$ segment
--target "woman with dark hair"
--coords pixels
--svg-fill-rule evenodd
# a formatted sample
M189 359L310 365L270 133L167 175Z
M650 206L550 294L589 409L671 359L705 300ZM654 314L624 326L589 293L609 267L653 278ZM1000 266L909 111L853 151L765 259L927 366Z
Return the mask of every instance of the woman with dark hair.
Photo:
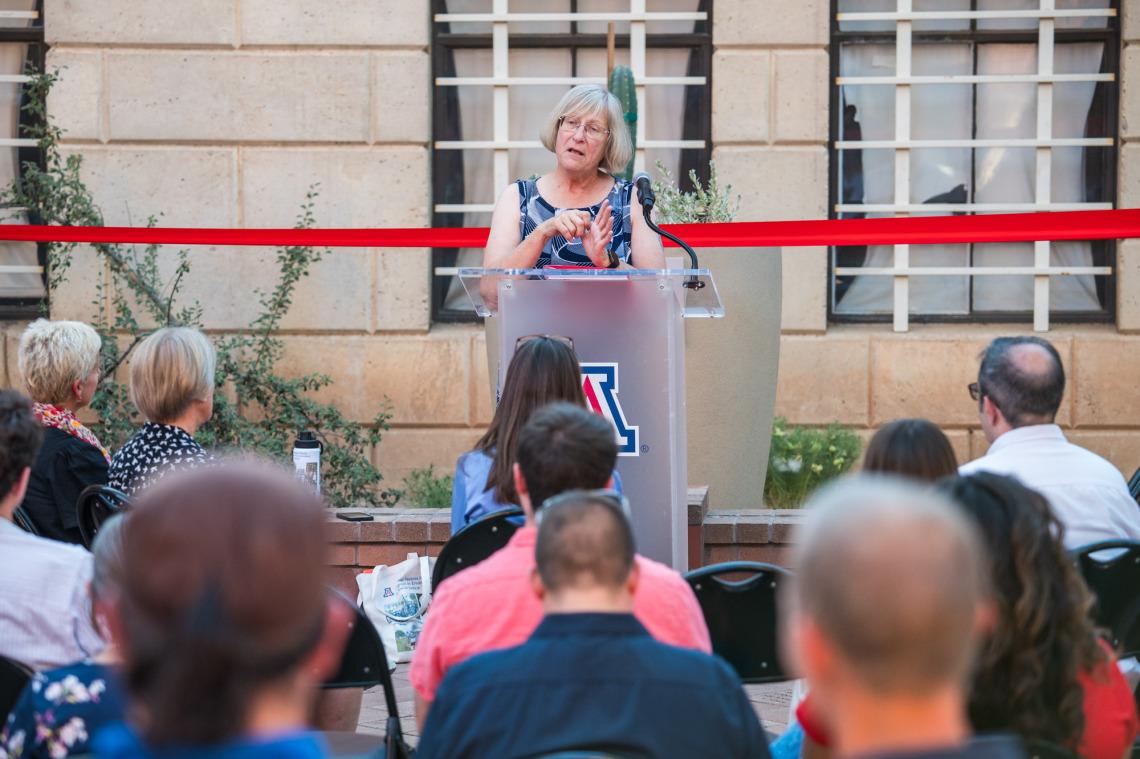
M977 521L989 550L998 616L996 627L981 651L978 671L969 704L969 715L976 732L1011 731L1029 739L1042 739L1070 747L1088 759L1119 759L1132 744L1140 725L1133 695L1116 665L1114 652L1095 632L1090 613L1093 599L1063 547L1063 528L1044 496L1009 477L986 472L943 480L938 487Z
M868 444L863 461L862 471L895 474L930 483L957 473L958 466L955 454L947 437L936 425L926 419L901 419L886 424L875 433Z
M229 465L204 471L174 473L147 488L123 528L124 575L111 626L126 663L125 672L132 725L111 724L95 737L96 756L109 759L173 756L287 757L305 759L328 754L321 738L306 727L316 686L337 667L353 609L337 602L326 590L327 560L323 509L314 495L279 471Z
M477 443L475 449L459 458L454 478L452 505L452 535L479 517L519 503L511 470L516 459L518 435L534 411L552 402L563 401L586 407L578 359L571 338L548 335L536 335L519 339L507 370L498 406L488 430ZM614 471L615 489L621 490L620 476Z
M975 733L1011 732L1028 741L1041 740L1070 748L1086 759L1120 759L1131 746L1140 726L1133 694L1117 665L1113 650L1097 635L1090 617L1091 595L1063 548L1063 527L1043 497L1014 478L990 473L943 478L936 486L977 522L989 555L997 617L995 626L981 650L967 710ZM796 712L804 733L803 757L813 759L829 755L827 730L815 720L810 694Z

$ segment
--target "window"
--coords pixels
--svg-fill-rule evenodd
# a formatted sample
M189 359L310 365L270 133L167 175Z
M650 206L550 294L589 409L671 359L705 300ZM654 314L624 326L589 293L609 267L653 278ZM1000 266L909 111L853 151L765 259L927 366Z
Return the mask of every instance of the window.
M19 176L23 162L37 162L40 154L33 141L18 138L20 127L28 117L19 110L24 101L23 75L28 63L43 71L45 53L42 0L0 0L0 112L6 114L6 127L0 130L0 184L6 186ZM28 242L0 242L0 319L17 319L37 316L46 291L44 275L35 271L46 262L47 245ZM3 221L29 223L28 215L13 209L5 209Z
M538 143L538 132L551 108L571 85L582 82L604 83L607 72L607 20L615 21L615 65L630 65L638 83L638 169L652 170L658 160L678 176L687 177L690 168L707 181L711 114L711 33L710 0L649 0L608 0L433 0L433 227L489 227L493 204L510 181L546 173L553 167L552 156ZM456 277L432 276L433 318L438 321L477 320ZM438 249L433 252L433 267L481 266L482 249Z
M1112 208L1115 195L1119 29L1116 0L833 0L831 217L856 218ZM829 313L835 321L890 321L905 330L908 318L924 321L1028 321L1045 330L1049 321L1108 321L1114 314L1114 287L1111 274L1065 276L953 274L948 276L855 276L851 269L889 267L1098 267L1106 273L1116 251L1110 241L1034 243L833 247Z

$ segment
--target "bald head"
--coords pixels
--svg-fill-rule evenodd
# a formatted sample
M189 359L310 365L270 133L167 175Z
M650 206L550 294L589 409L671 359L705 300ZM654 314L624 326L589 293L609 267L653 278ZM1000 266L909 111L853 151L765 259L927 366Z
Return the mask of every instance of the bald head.
M635 548L631 527L617 500L583 491L570 491L549 502L542 510L536 544L536 565L543 584L548 592L558 593L568 589L599 588L614 591L621 589L627 581L634 559Z
M1038 337L997 337L983 352L978 379L980 392L994 404L1012 428L1053 422L1063 395L1065 380L1063 367L1058 353L1051 343Z
M801 534L794 599L799 613L812 620L864 689L882 694L921 695L951 685L965 684L976 647L976 613L986 594L985 564L976 530L947 500L920 488L885 479L863 478L834 485L812 499L810 520Z

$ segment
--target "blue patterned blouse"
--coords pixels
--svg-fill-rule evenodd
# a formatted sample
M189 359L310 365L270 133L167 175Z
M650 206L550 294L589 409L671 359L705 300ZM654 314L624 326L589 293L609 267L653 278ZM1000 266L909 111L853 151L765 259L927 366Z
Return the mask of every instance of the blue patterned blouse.
M76 664L36 674L23 691L0 737L0 752L11 759L63 759L69 755L90 753L91 734L103 726L123 719L125 708L125 695L115 673L106 665L84 661Z
M613 235L609 248L624 262L629 262L631 251L631 199L634 185L622 179L615 179L615 183L607 198L613 213ZM539 195L535 179L517 181L520 197L520 231L523 240L541 224L568 209L555 208ZM586 254L579 238L569 242L560 235L547 242L534 268L542 268L548 265L594 267L593 263ZM600 203L591 207L572 210L584 210L595 216L600 207Z

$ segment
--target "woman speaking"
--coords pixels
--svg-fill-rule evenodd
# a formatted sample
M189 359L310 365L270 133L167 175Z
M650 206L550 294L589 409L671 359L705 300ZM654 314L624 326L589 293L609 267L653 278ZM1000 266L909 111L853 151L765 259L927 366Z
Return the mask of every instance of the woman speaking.
M512 269L541 268L547 265L610 268L664 269L664 256L659 237L648 228L633 197L633 184L613 176L632 160L632 145L619 100L600 85L580 85L570 90L553 110L541 134L542 144L556 155L556 168L538 179L520 180L505 188L495 206L483 264L485 268Z

